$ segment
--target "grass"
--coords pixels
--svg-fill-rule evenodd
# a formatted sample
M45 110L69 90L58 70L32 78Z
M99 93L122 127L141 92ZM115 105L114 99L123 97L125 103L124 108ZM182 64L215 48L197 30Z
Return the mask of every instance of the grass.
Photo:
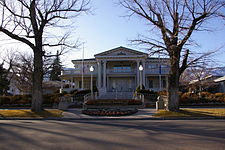
M12 110L8 110L7 109L3 110L0 110L0 117L7 118L15 117L30 118L43 118L58 117L62 117L62 113L63 111L55 109L53 110L45 110L39 113L32 112L31 110L27 109Z
M205 108L196 108L192 109L181 109L180 111L176 112L172 112L164 110L161 110L157 112L154 116L158 117L167 118L176 118L183 117L187 118L196 117L225 117L225 108L215 108L211 109Z

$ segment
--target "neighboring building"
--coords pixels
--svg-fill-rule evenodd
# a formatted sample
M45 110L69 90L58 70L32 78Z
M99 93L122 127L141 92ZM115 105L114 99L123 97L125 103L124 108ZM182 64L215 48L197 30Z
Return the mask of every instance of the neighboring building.
M210 92L214 93L225 92L225 88L224 84L225 80L225 77L223 77L225 74L225 69L224 67L220 67L220 68L211 69L208 73L207 71L207 76L206 76L202 78L190 81L189 86L189 91L195 92L204 91Z
M65 91L70 91L74 89L90 89L91 74L93 75L93 85L97 87L100 93L101 94L109 92L132 92L142 83L146 89L150 89L156 91L165 90L167 86L167 77L169 70L168 59L164 58L153 58L149 57L147 53L145 53L123 47L119 47L114 49L110 50L94 55L95 58L91 59L85 59L71 60L75 67L75 69L64 70L62 73L61 78L66 81L70 83L69 87L62 89ZM138 69L141 64L143 67L143 72ZM94 70L92 73L90 71L90 66L93 66Z
M218 78L213 81L217 83L219 84L218 92L225 93L225 76Z
M9 86L9 90L7 92L12 95L19 95L23 93L18 89L16 85L16 81L13 79L11 79L10 82Z

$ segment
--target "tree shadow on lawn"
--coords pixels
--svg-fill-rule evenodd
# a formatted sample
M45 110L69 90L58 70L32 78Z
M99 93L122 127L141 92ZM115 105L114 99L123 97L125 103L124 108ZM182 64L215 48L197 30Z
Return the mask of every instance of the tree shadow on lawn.
M32 110L26 109L21 109L17 110L4 110L0 112L0 117L4 118L13 117L35 118L43 118L58 117L62 117L62 111L52 110L44 110L38 113L34 112L30 111Z
M216 116L214 113L206 111L198 110L200 111L196 110L192 110L194 109L188 110L182 109L178 112L180 113L191 117L218 117L220 116Z

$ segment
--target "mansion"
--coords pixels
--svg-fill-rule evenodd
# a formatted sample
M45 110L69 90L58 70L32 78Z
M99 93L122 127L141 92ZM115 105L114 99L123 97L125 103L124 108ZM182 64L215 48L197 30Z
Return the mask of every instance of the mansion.
M169 72L169 60L166 58L155 58L151 57L146 53L138 51L123 47L118 47L113 49L105 51L101 53L94 55L94 58L90 59L83 59L71 60L75 68L69 69L63 71L61 77L66 82L67 86L64 85L63 90L68 92L75 89L90 89L91 85L91 81L93 81L92 85L97 87L100 94L111 92L133 92L136 88L142 84L146 89L150 89L156 91L161 91L166 89L167 85L167 76Z

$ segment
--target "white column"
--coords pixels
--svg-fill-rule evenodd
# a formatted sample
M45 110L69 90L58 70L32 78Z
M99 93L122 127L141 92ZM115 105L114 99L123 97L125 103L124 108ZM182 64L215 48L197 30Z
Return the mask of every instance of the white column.
M144 86L145 87L146 86L145 83L146 82L145 77L146 68L145 65L145 61L143 59L142 63L143 67L142 79L142 83Z
M103 88L106 89L106 61L104 61L103 64Z
M98 89L102 88L101 87L101 61L98 61Z
M140 84L140 82L139 79L140 81L139 77L140 79L139 75L140 75L139 71L140 61L138 59L136 62L137 64L137 68L136 66L137 70L136 76L137 86L141 85Z

